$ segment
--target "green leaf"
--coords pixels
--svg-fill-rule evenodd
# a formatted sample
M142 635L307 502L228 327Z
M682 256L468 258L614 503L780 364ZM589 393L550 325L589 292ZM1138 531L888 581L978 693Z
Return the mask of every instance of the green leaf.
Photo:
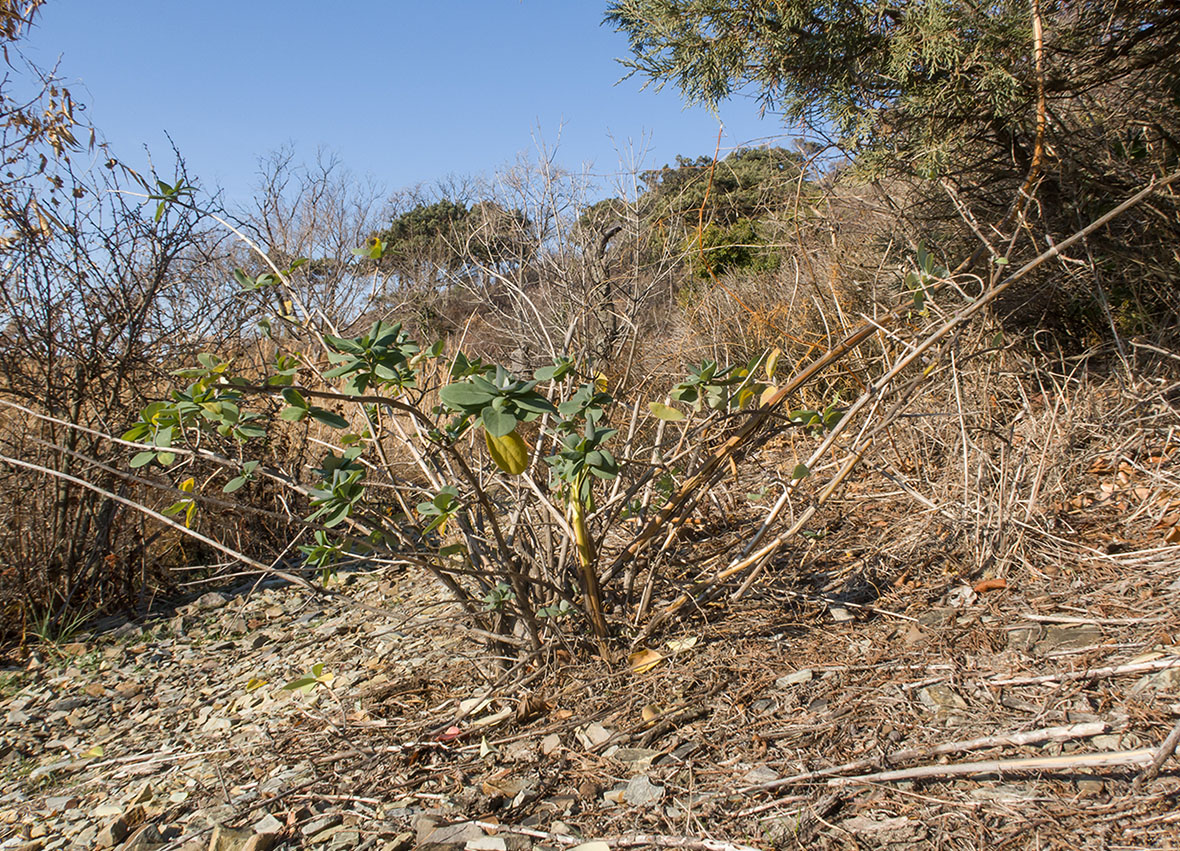
M340 429L345 429L349 427L348 421L338 414L318 407L310 407L308 412L314 419L333 428Z
M672 422L684 420L685 416L682 412L676 409L658 402L650 402L648 405L649 410L652 415L659 419Z
M467 412L474 412L486 406L496 395L495 391L490 392L469 382L460 382L445 386L439 392L440 401L453 410Z
M305 676L292 680L283 686L281 690L289 690L287 691L298 690L308 692L312 690L318 684L318 680L314 677L310 676Z
M517 397L513 400L518 408L531 413L542 414L548 413L550 414L558 412L558 408L553 405L549 400L537 393L531 392L525 395Z
M230 480L223 488L223 493L228 494L232 493L244 486L248 480L248 476L241 475Z
M280 418L295 423L302 421L308 415L308 409L305 407L299 407L287 406L279 414Z
M365 368L365 364L363 360L359 358L351 358L341 365L329 370L324 373L324 378L336 378L344 376Z
M237 428L235 433L238 438L244 440L255 438L263 437L267 434L264 429L258 426L242 425Z
M365 349L358 342L351 340L327 334L323 334L325 341L338 351L353 355L364 355Z
M166 467L170 465L174 462L176 457L174 453L170 452L161 452L157 454L157 460L161 465Z
M794 468L792 475L792 480L801 480L807 477L810 473L809 467L801 463Z
M483 409L481 416L485 429L497 438L502 437L514 431L517 425L517 420L512 414L502 411L498 411L489 405Z
M291 406L305 409L309 407L309 404L304 396L297 390L291 387L286 387L282 389L281 394L285 401Z
M534 377L539 381L561 381L573 371L575 365L573 360L565 358L560 358L552 365L539 368L534 373Z

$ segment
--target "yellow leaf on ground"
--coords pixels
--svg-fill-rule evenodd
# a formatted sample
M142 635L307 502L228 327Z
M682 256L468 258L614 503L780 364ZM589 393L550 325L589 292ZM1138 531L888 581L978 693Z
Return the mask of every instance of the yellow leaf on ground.
M634 674L643 674L652 669L664 659L664 656L653 650L647 648L643 648L632 653L628 657L628 662Z

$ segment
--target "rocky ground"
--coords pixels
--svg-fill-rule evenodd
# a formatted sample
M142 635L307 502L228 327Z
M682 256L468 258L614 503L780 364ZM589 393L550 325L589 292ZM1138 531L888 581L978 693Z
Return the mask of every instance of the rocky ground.
M1180 715L1180 559L1174 545L1124 558L1094 554L1063 574L972 587L950 577L902 583L861 607L803 593L799 577L769 576L755 600L683 623L642 655L610 665L557 650L510 693L488 677L484 651L439 592L417 576L352 573L341 586L350 597L387 610L383 616L280 585L208 593L156 619L116 626L12 658L0 684L2 705L0 848L219 849L289 847L390 849L427 846L475 849L602 847L994 847L1155 848L1180 844L1180 782L1175 761L1134 785ZM282 688L302 676L304 688Z
M544 652L495 666L483 639L433 582L417 573L341 572L325 596L276 582L213 585L131 622L108 621L64 640L11 649L0 672L0 849L184 849L349 848L524 849L658 847L728 851L777 848L1019 848L1120 849L1180 847L1180 761L1170 755L1180 731L1180 547L1173 489L1144 486L1129 465L1104 462L1089 465L1083 490L1054 509L1054 531L1023 526L1003 562L979 576L935 512L915 512L868 480L851 483L828 524L758 577L742 599L708 603L609 663L559 623ZM750 526L687 532L692 564L665 564L655 600L672 600L690 577L728 560Z

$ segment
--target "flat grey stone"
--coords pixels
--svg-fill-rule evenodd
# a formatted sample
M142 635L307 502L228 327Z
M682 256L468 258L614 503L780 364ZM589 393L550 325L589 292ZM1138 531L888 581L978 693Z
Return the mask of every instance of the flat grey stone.
M1180 666L1177 667L1168 668L1152 673L1141 678L1129 689L1133 693L1138 693L1144 691L1180 692Z
M229 600L227 596L219 592L212 591L205 594L198 598L195 602L196 608L201 611L210 611L222 608L228 604Z
M143 825L130 835L120 851L152 851L165 845L166 841L160 833L156 825L150 823Z
M903 816L891 818L875 819L865 816L858 816L842 821L840 826L851 833L874 841L894 843L918 841L925 836L925 828L919 823Z
M662 751L646 748L642 748L620 747L611 754L612 758L620 762L634 766L650 765L653 759L660 755Z
M588 749L595 747L604 743L609 740L613 733L601 725L595 722L578 729L574 732L578 742Z
M231 828L220 825L216 825L213 829L208 846L209 851L240 851L248 840L255 834L249 829L239 829Z
M965 710L967 706L966 702L949 686L938 684L922 688L918 693L919 701L928 708L937 711L944 712L954 710Z
M342 823L342 816L338 813L326 815L311 821L301 827L300 831L303 836L310 837Z
M500 836L486 836L468 841L465 845L465 851L507 851L507 844L504 838Z
M767 766L756 766L751 769L741 778L741 782L746 785L760 785L773 782L780 779L780 775L772 769Z
M1103 631L1098 625L1071 625L1069 626L1050 626L1046 628L1044 635L1035 646L1037 652L1044 654L1059 650L1078 649L1102 644L1106 641Z
M1015 650L1029 651L1033 649L1041 638L1042 630L1037 624L1029 626L1023 626L1008 630L1007 635L1007 645Z
M333 851L343 851L354 848L360 844L360 835L359 831L345 828L337 831L331 838L329 848Z
M54 815L62 813L76 804L77 798L70 796L50 796L45 799L45 806L50 815Z
M419 840L420 845L464 845L468 842L479 839L485 836L483 830L473 822L469 821L435 827Z
M645 806L660 801L664 794L664 787L653 784L646 775L638 775L629 781L623 794L623 798L626 802L635 806Z
M276 833L281 831L285 825L271 814L267 813L260 819L253 823L252 827L256 833Z

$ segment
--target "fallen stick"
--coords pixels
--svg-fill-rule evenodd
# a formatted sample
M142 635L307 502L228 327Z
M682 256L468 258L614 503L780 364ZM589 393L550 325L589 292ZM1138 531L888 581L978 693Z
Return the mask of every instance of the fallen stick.
M1019 746L1100 735L1109 729L1109 725L1103 722L1090 722L1064 726L1060 726L1016 733L1003 734L941 744L930 748L911 748L895 752L878 759L865 759L804 773L761 784L748 786L737 790L738 794L748 794L760 791L769 791L785 786L807 782L853 771L860 771L883 763L887 764L992 747ZM742 814L750 814L760 810L749 810Z
M839 777L828 780L828 785L834 787L955 776L1000 774L1022 772L1056 772L1069 770L1150 765L1155 755L1155 750L1149 747L1123 752L1102 752L1059 757L1038 757L1003 760L991 760L941 765L930 765L901 770L889 771L851 777Z
M1028 621L1050 623L1089 625L1113 625L1142 624L1147 619L1143 618L1095 618L1061 615L1044 615L1027 613L1019 615ZM1008 629L1020 629L1025 628L1024 624L1015 624Z
M572 835L482 821L474 821L476 825L490 833L506 832L554 842L568 846L579 846L591 851L598 845L608 848L628 848L650 846L686 849L686 851L762 851L754 847L711 839L650 834L637 834L590 840Z
M1154 755L1152 761L1135 780L1132 787L1136 792L1144 785L1153 781L1168 758L1174 755L1180 742L1180 722L1178 722L1167 736Z
M988 685L1029 685L1071 680L1099 678L1156 671L1174 667L1180 667L1180 657L1173 657L1169 659L1162 659L1145 662L1120 665L1047 675L1001 679L994 679L983 681Z

